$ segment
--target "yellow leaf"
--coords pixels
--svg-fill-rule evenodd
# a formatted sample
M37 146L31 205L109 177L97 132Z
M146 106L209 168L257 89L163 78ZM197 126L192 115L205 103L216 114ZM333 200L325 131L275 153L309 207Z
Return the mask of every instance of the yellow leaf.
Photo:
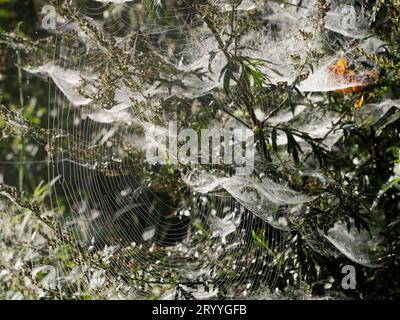
M361 98L356 101L354 105L355 109L357 109L361 107L363 105L364 101L364 95L362 95Z

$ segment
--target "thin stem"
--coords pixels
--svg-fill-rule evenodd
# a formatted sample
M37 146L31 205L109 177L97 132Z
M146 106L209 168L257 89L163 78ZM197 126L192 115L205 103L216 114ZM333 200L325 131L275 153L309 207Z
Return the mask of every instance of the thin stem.
M25 152L25 146L24 139L22 133L20 135L20 142L19 163L19 168L18 172L19 180L19 191L23 193L24 175L24 167L23 163L25 158L24 150ZM17 65L18 73L19 95L21 113L24 107L24 100L22 84L22 79L21 60L20 53L21 52L17 51Z

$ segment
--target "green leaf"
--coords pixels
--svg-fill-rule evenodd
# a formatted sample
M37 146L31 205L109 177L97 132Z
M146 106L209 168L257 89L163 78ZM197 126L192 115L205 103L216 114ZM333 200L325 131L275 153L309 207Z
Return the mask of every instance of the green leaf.
M232 76L232 72L230 68L228 67L224 75L223 82L223 87L225 92L229 95L230 93L230 81Z
M269 248L268 243L260 238L253 229L252 232L252 238L265 249L272 255L273 255L273 251Z
M209 72L212 72L211 66L213 61L215 58L218 52L219 51L211 51L209 54L208 68Z
M154 17L159 18L165 16L166 10L166 6L164 0L144 0L144 3L147 9L152 13Z

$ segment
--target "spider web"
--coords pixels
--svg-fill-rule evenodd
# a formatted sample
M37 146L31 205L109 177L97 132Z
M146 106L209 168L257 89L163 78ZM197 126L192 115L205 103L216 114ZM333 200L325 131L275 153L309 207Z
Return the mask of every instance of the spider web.
M65 208L63 226L76 234L76 246L82 253L80 267L71 267L61 262L65 274L73 275L84 269L91 274L89 285L92 295L112 277L129 289L124 294L124 298L215 298L222 294L229 297L244 297L266 295L275 287L279 273L279 263L286 244L285 230L290 230L296 222L296 214L311 198L267 179L262 173L263 159L256 155L255 177L227 177L230 166L206 167L200 176L195 168L172 168L173 174L168 178L168 166L149 168L142 156L155 145L156 137L149 132L167 133L169 121L177 121L182 128L189 126L223 128L233 122L235 126L243 125L220 112L229 103L223 95L223 82L220 76L227 61L217 41L205 23L195 21L187 7L179 6L161 16L151 16L140 2L119 0L84 3L77 10L89 25L89 29L75 22L59 17L53 60L41 65L26 67L27 72L50 78L49 128L58 128L62 133L51 142L52 164L49 169L49 178L60 177L52 192L53 208ZM309 76L297 86L301 92L317 103L321 98L320 93L370 84L369 69L362 70L350 81L344 82L328 71L341 56L352 62L354 50L363 42L359 40L369 16L363 20L361 32L343 33L335 25L341 5L335 6L328 17L326 28L320 28L317 1L302 1L301 7L294 1L285 4L259 1L242 1L236 12L243 21L254 14L261 26L251 30L240 39L241 53L254 59L266 59L268 63L259 67L271 84L293 83L301 70L295 65L312 65ZM315 138L324 138L327 147L331 148L341 135L332 131L332 125L340 118L338 114L320 111L311 104L298 104L295 111L284 109L268 119L269 123L286 124L310 134ZM85 260L91 250L101 250L103 261L111 266L112 274ZM213 1L214 8L224 14L220 21L229 32L230 21L227 13L233 8L228 1ZM273 110L273 102L256 110L261 121ZM284 160L287 137L283 134L278 136L277 142ZM315 51L324 51L323 57L309 61ZM325 50L328 39L331 51ZM115 52L103 44L111 44ZM342 252L337 240L334 245ZM96 30L90 36L88 30ZM123 73L129 74L129 82ZM100 33L104 38L95 38Z

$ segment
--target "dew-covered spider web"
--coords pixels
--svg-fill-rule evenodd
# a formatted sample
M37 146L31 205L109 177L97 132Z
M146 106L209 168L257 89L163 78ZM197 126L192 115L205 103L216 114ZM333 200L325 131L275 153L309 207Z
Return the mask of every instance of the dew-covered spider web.
M228 56L246 57L254 78L250 85L261 91L273 87L269 100L257 100L253 121L274 126L289 127L301 133L294 137L303 151L300 156L309 169L304 175L324 179L322 172L310 154L315 146L305 142L305 136L318 140L320 145L330 151L343 134L334 128L342 114L324 107L323 94L331 91L353 92L376 81L375 65L358 54L360 49L372 53L378 51L382 42L368 33L375 13L346 1L328 1L330 8L323 16L319 0L265 1L139 1L109 0L66 3L57 8L57 29L48 31L55 35L48 58L25 67L26 71L49 80L49 127L58 133L49 140L48 151L50 155L49 180L58 179L52 190L52 205L55 210L64 209L62 229L71 231L75 239L70 243L60 243L60 247L76 246L81 253L77 263L60 262L73 287L81 281L89 281L90 295L96 296L96 290L108 283L120 283L117 292L110 292L110 296L124 298L172 298L272 297L284 257L288 234L299 227L302 213L315 196L291 188L289 182L271 174L277 168L294 168L287 146L291 137L283 130L276 132L276 155L267 160L256 145L253 173L246 176L234 175L231 164L207 165L153 164L146 162L146 154L158 144L157 136L167 136L170 122L175 121L180 129L191 128L199 132L205 128L254 128L245 112L233 103L232 96L246 95L236 81L241 75L241 69L229 64ZM349 234L340 222L327 233L304 234L309 245L323 254L344 255L355 262L369 266L378 265L362 234ZM278 91L295 87L296 97L281 98ZM376 114L360 113L360 117L380 117L387 109L377 107ZM99 259L91 263L85 257L99 249ZM214 25L194 14L193 10L208 14ZM79 278L82 270L91 277ZM296 101L285 108L288 98ZM227 44L222 50L220 41Z

